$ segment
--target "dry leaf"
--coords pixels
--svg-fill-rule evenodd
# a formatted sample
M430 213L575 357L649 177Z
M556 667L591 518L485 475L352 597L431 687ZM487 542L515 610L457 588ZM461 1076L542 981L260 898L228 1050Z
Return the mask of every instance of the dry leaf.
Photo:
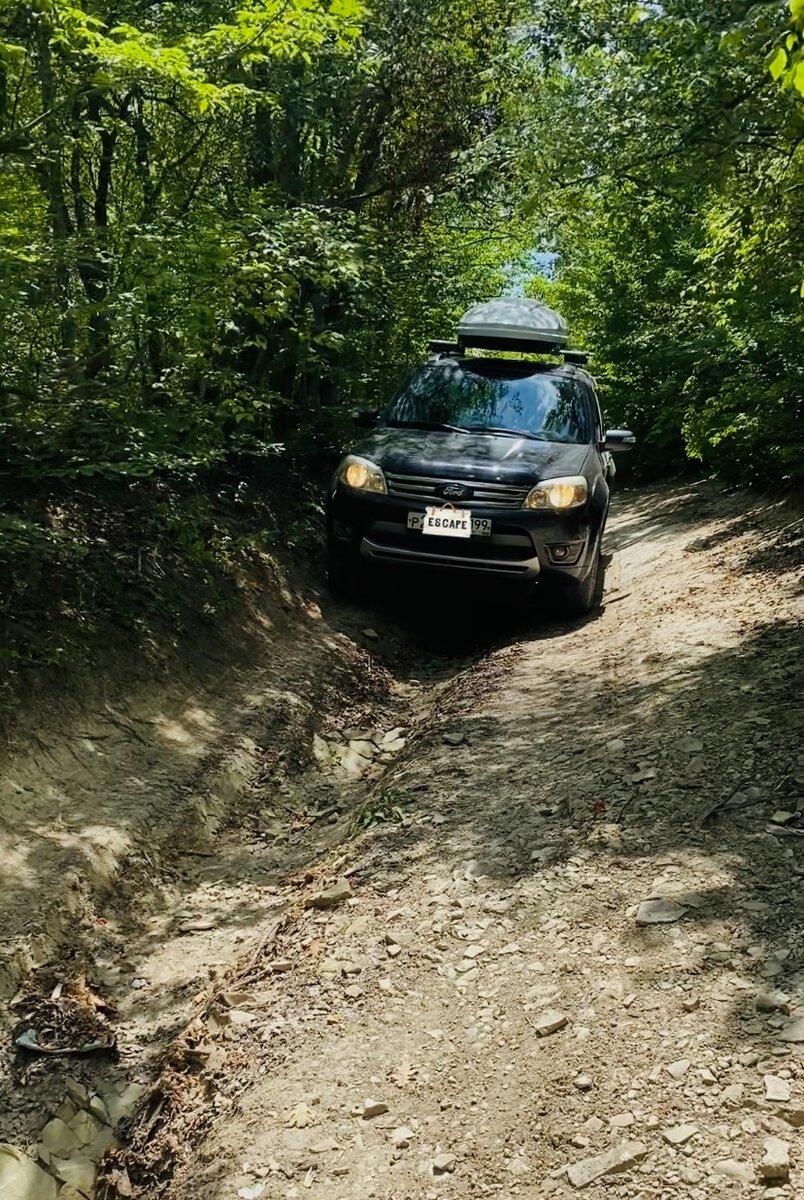
M418 1068L414 1067L409 1061L405 1060L392 1069L389 1074L390 1080L402 1089L406 1086L414 1079L418 1072Z
M310 1107L303 1103L300 1103L293 1109L289 1113L286 1120L286 1126L290 1128L304 1128L312 1126L316 1123L316 1118L314 1113Z

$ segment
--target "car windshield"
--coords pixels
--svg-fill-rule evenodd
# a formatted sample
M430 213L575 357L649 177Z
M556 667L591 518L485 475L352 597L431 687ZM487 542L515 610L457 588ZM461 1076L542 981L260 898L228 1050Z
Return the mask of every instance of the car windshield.
M466 431L480 430L563 443L589 443L592 439L588 403L582 388L572 379L544 373L524 374L514 366L510 373L501 369L499 363L488 369L481 364L446 362L421 368L413 374L391 403L385 415L386 422L393 425Z

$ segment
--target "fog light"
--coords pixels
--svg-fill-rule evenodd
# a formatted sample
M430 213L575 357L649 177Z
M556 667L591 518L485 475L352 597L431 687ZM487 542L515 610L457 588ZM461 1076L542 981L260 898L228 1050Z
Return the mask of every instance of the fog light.
M578 542L559 544L555 544L548 546L548 551L552 562L561 565L574 565L579 559L583 549L584 542Z

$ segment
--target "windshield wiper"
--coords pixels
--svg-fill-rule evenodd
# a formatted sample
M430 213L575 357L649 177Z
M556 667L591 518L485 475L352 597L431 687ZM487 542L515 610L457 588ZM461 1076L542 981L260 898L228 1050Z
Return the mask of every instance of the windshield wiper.
M418 421L404 421L392 419L388 423L395 427L403 427L427 430L445 431L465 433L469 432L466 428L440 422Z
M468 432L478 432L491 433L510 437L525 438L530 440L545 441L551 440L543 435L526 431L508 429L503 427L483 426L473 426L468 427Z

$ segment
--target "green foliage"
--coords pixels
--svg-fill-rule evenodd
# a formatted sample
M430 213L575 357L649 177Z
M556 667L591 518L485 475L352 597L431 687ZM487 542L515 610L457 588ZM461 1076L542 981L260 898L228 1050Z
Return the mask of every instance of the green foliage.
M803 475L804 313L800 288L804 267L804 113L789 97L798 79L792 60L799 51L802 12L799 0L791 7L798 32L787 30L781 6L683 0L642 9L610 0L543 0L541 32L544 47L536 69L545 84L529 114L538 154L552 157L553 187L532 189L529 205L558 260L549 291L583 344L593 350L610 424L634 427L642 443L635 463L643 475L680 467L689 456L735 480L758 482ZM561 156L554 130L569 131L573 154Z

